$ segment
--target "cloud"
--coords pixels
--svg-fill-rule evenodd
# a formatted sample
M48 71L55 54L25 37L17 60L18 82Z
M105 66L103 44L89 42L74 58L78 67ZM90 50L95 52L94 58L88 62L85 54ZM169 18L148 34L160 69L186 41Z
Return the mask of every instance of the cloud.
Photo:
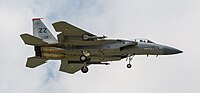
M155 0L151 1L147 0L133 1L127 0L123 1L109 0L44 0L35 0L31 1L21 0L16 1L12 0L1 0L0 7L0 27L1 33L0 37L1 45L0 52L1 50L0 73L0 92L3 93L7 92L10 93L23 92L33 93L37 92L42 93L46 92L51 93L57 92L62 93L70 92L77 93L100 93L104 92L111 93L120 93L122 92L131 93L135 92L140 93L167 93L171 92L173 93L177 92L186 93L190 92L195 93L199 93L200 89L198 82L200 81L199 70L199 59L198 57L200 44L198 43L199 37L200 24L199 1L191 0L192 1L182 0L184 1L174 0L163 1ZM71 75L58 71L60 63L59 61L49 61L48 63L33 69L25 68L26 57L34 55L33 51L33 47L25 46L20 37L18 36L22 33L32 33L32 23L31 19L34 17L45 17L44 23L54 32L51 23L61 20L67 21L92 33L99 35L106 35L112 38L121 38L132 39L136 37L143 37L148 38L156 42L173 46L181 49L185 52L180 55L170 56L152 57L146 58L146 56L136 56L133 61L133 69L126 69L126 64L125 60L114 62L109 66L89 66L90 70L88 74L83 74L79 71L76 75Z

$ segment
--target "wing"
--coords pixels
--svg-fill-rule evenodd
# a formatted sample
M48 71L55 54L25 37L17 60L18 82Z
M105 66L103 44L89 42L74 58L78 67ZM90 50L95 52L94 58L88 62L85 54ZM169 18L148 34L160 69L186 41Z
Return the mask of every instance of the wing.
M83 63L77 62L72 62L65 60L61 60L61 65L59 70L63 72L70 73L68 74L73 74L80 70L84 65Z
M63 21L60 21L52 24L56 31L57 32L62 32L56 37L58 37L58 41L61 42L65 42L67 40L81 40L83 39L83 35L93 36L97 36L86 31L72 25L68 23Z

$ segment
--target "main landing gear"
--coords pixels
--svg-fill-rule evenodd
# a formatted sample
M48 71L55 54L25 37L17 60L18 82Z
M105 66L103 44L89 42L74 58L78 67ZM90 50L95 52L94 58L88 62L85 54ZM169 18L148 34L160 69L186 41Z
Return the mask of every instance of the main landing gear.
M87 56L83 55L81 55L80 58L80 62L84 63L84 65L81 69L81 70L83 73L87 73L89 70L86 63L88 59Z
M81 55L80 58L79 58L81 63L83 63L83 68L82 66L81 70L83 73L87 73L89 70L87 66L91 64L95 64L104 65L109 65L109 63L93 62L90 62L90 58L89 60L88 56L84 55Z
M83 50L83 55L80 56L80 62L84 63L84 65L81 69L81 70L83 73L87 73L89 70L87 66L87 61L89 61L87 57L90 56L90 52L88 51Z
M127 68L131 68L132 67L131 62L133 58L135 55L133 54L128 54L126 61L129 61L128 65L127 63Z
M86 62L87 61L87 57L85 55L81 55L80 58L81 63L82 62Z
M87 66L83 66L81 69L81 70L83 73L87 73L89 70Z

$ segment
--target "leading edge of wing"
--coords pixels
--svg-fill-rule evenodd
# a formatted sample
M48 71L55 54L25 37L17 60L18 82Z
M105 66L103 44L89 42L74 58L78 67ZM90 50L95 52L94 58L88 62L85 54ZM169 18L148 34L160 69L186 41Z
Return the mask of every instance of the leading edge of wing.
M95 35L90 33L75 26L70 24L71 23L68 23L64 21L58 21L60 22L56 22L52 24L56 31L56 32L60 32L64 33L65 36L83 36L84 35L95 36Z

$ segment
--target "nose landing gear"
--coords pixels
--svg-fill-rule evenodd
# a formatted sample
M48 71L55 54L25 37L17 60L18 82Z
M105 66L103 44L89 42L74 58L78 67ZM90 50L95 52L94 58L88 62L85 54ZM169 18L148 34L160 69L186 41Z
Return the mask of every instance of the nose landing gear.
M135 55L133 54L128 54L126 61L129 61L128 65L127 63L127 68L131 68L132 67L131 62L133 58Z
M127 64L127 68L131 68L133 66L131 64Z

